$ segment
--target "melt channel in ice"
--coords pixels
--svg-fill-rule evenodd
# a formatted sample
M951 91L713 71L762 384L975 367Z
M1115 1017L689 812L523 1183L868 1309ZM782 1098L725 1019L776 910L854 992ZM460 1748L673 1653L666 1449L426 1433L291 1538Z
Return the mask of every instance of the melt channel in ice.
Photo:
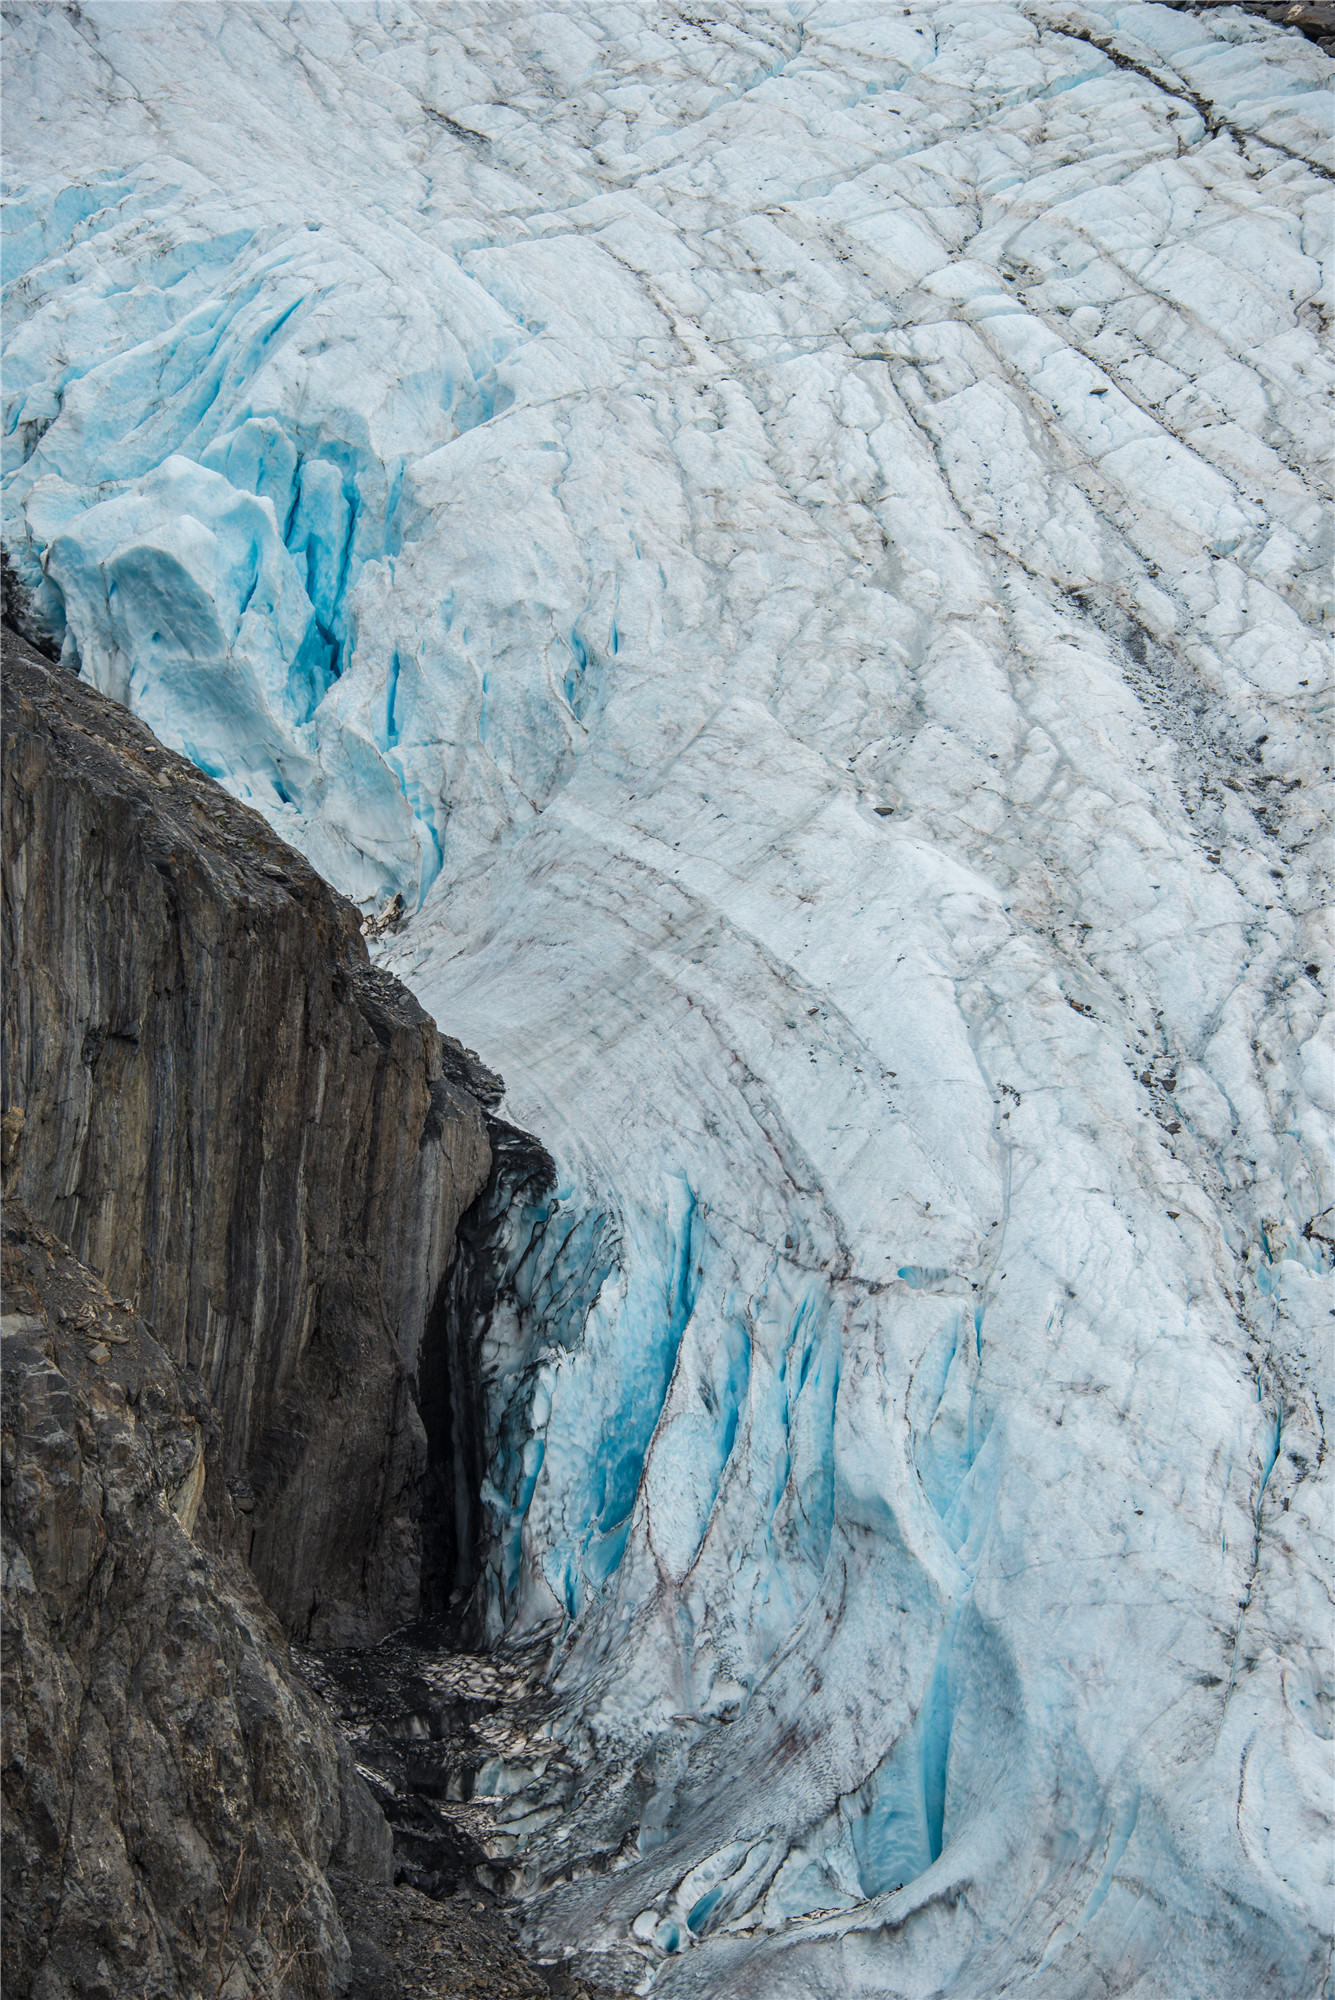
M552 1148L561 1196L516 1223L511 1289L490 1326L489 1635L553 1634L561 1717L546 1781L499 1771L533 1938L589 1973L666 1996L1313 1997L1327 1990L1331 1905L1329 936L1323 927L1327 554L1329 60L1299 35L1242 14L1100 0L476 4L93 5L7 14L6 550L18 615L269 819L365 906L399 889L414 912L385 961L508 1078L510 1114Z

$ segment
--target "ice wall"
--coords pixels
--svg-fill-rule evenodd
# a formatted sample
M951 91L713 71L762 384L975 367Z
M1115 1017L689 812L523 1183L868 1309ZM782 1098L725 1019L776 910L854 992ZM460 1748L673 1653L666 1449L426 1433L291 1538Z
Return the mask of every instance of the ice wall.
M10 33L6 546L32 621L369 903L398 887L416 911L388 958L443 1022L483 1051L561 1167L559 1198L523 1218L483 1357L492 1399L487 1612L493 1637L551 1629L565 1707L546 1791L514 1794L515 1863L537 1935L605 1975L694 1995L1317 1995L1330 1954L1329 938L1319 916L1327 835L1323 317L1329 289L1328 60L1298 37L1223 9L1200 17L1147 4L588 5L22 9Z

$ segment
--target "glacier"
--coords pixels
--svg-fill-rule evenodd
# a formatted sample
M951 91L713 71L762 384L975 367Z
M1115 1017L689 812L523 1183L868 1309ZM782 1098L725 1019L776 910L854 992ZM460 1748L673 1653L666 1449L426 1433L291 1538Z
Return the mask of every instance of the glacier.
M1332 1938L1331 1014L1328 922L1330 66L1314 45L1246 13L1097 0L756 0L176 6L26 0L6 13L4 529L8 584L23 625L265 816L367 911L398 892L411 915L377 953L508 1081L507 1113L551 1149L560 1186L510 1213L505 1291L480 1335L489 1397L485 1627L492 1644L546 1643L555 1702L549 1779L496 1769L530 1939L587 1976L662 1996L1231 2000L1330 1995Z

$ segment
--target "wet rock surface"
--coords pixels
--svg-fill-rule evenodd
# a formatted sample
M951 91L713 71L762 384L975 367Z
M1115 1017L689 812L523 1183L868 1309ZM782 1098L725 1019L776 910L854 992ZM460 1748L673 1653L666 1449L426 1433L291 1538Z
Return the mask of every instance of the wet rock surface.
M212 1538L244 1556L288 1631L338 1641L371 1639L417 1612L427 1445L414 1385L422 1330L453 1253L456 1222L486 1181L491 1160L485 1116L501 1087L463 1048L447 1044L402 985L369 966L358 914L252 812L158 742L143 723L5 632L4 928L8 973L4 1017L4 1103L25 1113L15 1190L120 1292L140 1297L178 1361L198 1371L222 1419L220 1457L210 1468L203 1509Z

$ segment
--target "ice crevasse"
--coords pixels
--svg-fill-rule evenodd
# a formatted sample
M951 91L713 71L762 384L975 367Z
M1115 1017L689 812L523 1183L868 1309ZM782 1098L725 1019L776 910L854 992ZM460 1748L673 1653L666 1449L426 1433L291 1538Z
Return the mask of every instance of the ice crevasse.
M385 961L507 1077L510 1114L552 1149L561 1185L513 1216L509 1283L483 1339L490 1399L485 1617L493 1641L549 1634L560 1704L546 1789L513 1794L514 1864L535 1943L608 1982L665 1995L1229 1998L1327 1993L1331 1957L1330 940L1323 923L1328 697L1329 58L1296 34L1242 14L1094 0L515 5L142 6L18 7L7 33L5 549L16 616L274 823L368 908L397 889L412 912Z

